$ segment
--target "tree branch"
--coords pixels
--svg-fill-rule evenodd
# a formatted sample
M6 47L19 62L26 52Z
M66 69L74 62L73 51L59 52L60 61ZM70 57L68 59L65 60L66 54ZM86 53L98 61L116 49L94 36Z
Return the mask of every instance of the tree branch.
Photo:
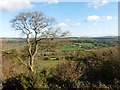
M19 57L18 56L18 60L24 65L29 68L29 65L26 64L28 63L26 63Z

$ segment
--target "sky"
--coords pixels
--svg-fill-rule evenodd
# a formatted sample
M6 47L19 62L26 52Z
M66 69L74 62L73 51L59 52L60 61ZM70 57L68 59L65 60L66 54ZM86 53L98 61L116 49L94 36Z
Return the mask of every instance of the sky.
M62 28L62 31L69 31L71 37L89 37L108 36L117 36L118 34L118 0L114 0L114 2L111 0L69 0L27 0L0 0L0 37L22 37L22 36L20 32L16 31L12 28L11 29L11 25L10 21L17 15L21 12L34 11L42 12L48 16L49 17L53 17L56 19L57 23L58 26Z

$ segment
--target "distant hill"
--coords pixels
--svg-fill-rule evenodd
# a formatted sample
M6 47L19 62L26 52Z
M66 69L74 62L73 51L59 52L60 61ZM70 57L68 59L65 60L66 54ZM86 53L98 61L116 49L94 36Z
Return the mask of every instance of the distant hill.
M71 39L88 39L101 40L106 40L109 41L107 40L112 41L118 41L118 36L102 36L100 37L68 37Z
M66 39L76 40L81 39L85 39L92 40L90 39L101 40L107 40L112 41L110 40L114 41L118 41L118 36L102 36L100 37L66 37ZM25 40L25 38L0 38L0 40L8 42L14 42L12 41L17 42L24 42ZM120 38L119 39L120 41Z
M93 37L93 39L100 40L109 40L112 41L110 40L114 41L118 41L118 36L104 36L100 37Z

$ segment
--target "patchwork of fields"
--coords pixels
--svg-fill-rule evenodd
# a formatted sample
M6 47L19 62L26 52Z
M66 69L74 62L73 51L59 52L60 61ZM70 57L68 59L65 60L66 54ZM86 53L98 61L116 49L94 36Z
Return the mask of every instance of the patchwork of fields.
M72 83L74 82L74 83L76 88L79 83L75 83L77 82L73 79L76 78L75 80L80 81L78 80L80 79L76 77L80 77L81 79L79 71L80 70L83 70L81 72L85 74L83 77L87 77L87 80L85 79L82 80L86 83L88 79L90 82L94 80L95 84L100 80L100 82L104 83L104 81L107 82L106 79L102 81L103 75L99 76L100 74L98 73L102 73L107 75L110 74L112 75L112 81L114 77L119 78L116 74L112 73L111 70L115 71L115 73L119 73L119 64L117 54L118 54L117 45L118 45L116 40L100 40L89 38L66 38L62 39L53 39L49 41L44 39L39 42L38 48L38 52L35 58L34 67L38 73L39 72L44 76L38 77L36 75L36 79L37 78L41 80L37 82L46 84L51 85L53 84L53 86L47 86L50 87L54 87L53 82L59 86L60 87L64 87L60 85L62 84L65 85L70 85L67 82ZM3 38L5 39L0 39L2 46L2 66L3 68L2 72L4 76L2 81L4 81L11 78L9 77L15 77L15 78L23 73L24 73L28 72L27 68L19 61L18 57L20 57L24 62L28 63L29 61L29 57L26 44L25 39L11 39ZM88 69L87 74L84 70L80 69L83 68L83 66L87 68ZM51 79L52 78L59 80L60 78L60 81L50 81L47 79ZM73 69L80 67L78 71L77 71ZM37 84L40 85L45 88L46 87L42 84ZM66 82L61 84L58 83L60 82ZM110 80L109 78L111 77L107 76L109 81ZM99 79L98 80L98 81L94 79L95 78ZM42 81L47 80L49 81L44 82ZM23 77L19 78L23 80ZM92 73L94 78L92 78ZM40 79L42 77L45 79ZM35 82L37 83L36 80L35 78ZM70 87L74 87L75 86L70 86ZM107 70L106 72L103 70ZM59 88L57 87L55 87L55 88ZM29 76L24 76L27 77Z

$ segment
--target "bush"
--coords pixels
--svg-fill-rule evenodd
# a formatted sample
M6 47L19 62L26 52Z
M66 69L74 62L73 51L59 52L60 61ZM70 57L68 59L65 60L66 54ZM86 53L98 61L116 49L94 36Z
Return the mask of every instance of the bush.
M87 76L86 80L90 82L90 83L97 84L100 82L106 85L117 85L117 86L119 85L115 83L116 81L114 80L117 80L117 82L120 82L120 61L116 60L105 60L107 61L103 60L97 60L99 61L96 60L91 61L93 62L88 63L86 74L86 78ZM119 84L120 86L120 83Z
M65 62L58 64L58 66L56 68L52 69L51 74L52 76L47 79L49 87L52 88L77 88L77 83L80 78L81 80L83 73L84 75L85 69L85 65L83 64L72 62Z
M22 70L22 64L21 66L17 58L18 54L18 51L15 49L9 49L11 50L3 51L2 54L2 73L4 77L2 78L3 80L7 79L12 76L15 76L21 73L22 72L21 68ZM19 65L19 69L18 67ZM26 70L25 68L24 70Z
M29 89L27 90L32 90L36 88L47 88L47 83L46 85L45 79L40 73L32 74L27 73L23 73L15 77L10 77L12 78L7 79L5 83L3 83L3 90L10 90L8 89L13 90L24 90Z
M79 62L80 63L76 63L74 59L74 61L67 62L64 62L60 64L54 69L52 70L51 75L52 75L51 77L47 79L49 87L52 88L86 88L90 89L91 88L95 89L102 88L100 89L104 88L108 90L111 89L116 89L118 90L120 87L120 62L117 56L118 52L114 49L113 48L109 49L102 49L98 51L88 52L87 51L87 56L84 54L85 57L83 58L80 57L79 53L76 54L76 52L71 55L73 55L75 56L71 58L78 57L82 59L79 59L75 60ZM78 67L77 72L76 69L75 71L76 67Z
M9 49L11 50L3 51L2 54L3 56L8 57L13 59L14 57L15 59L18 54L17 50L15 49Z

